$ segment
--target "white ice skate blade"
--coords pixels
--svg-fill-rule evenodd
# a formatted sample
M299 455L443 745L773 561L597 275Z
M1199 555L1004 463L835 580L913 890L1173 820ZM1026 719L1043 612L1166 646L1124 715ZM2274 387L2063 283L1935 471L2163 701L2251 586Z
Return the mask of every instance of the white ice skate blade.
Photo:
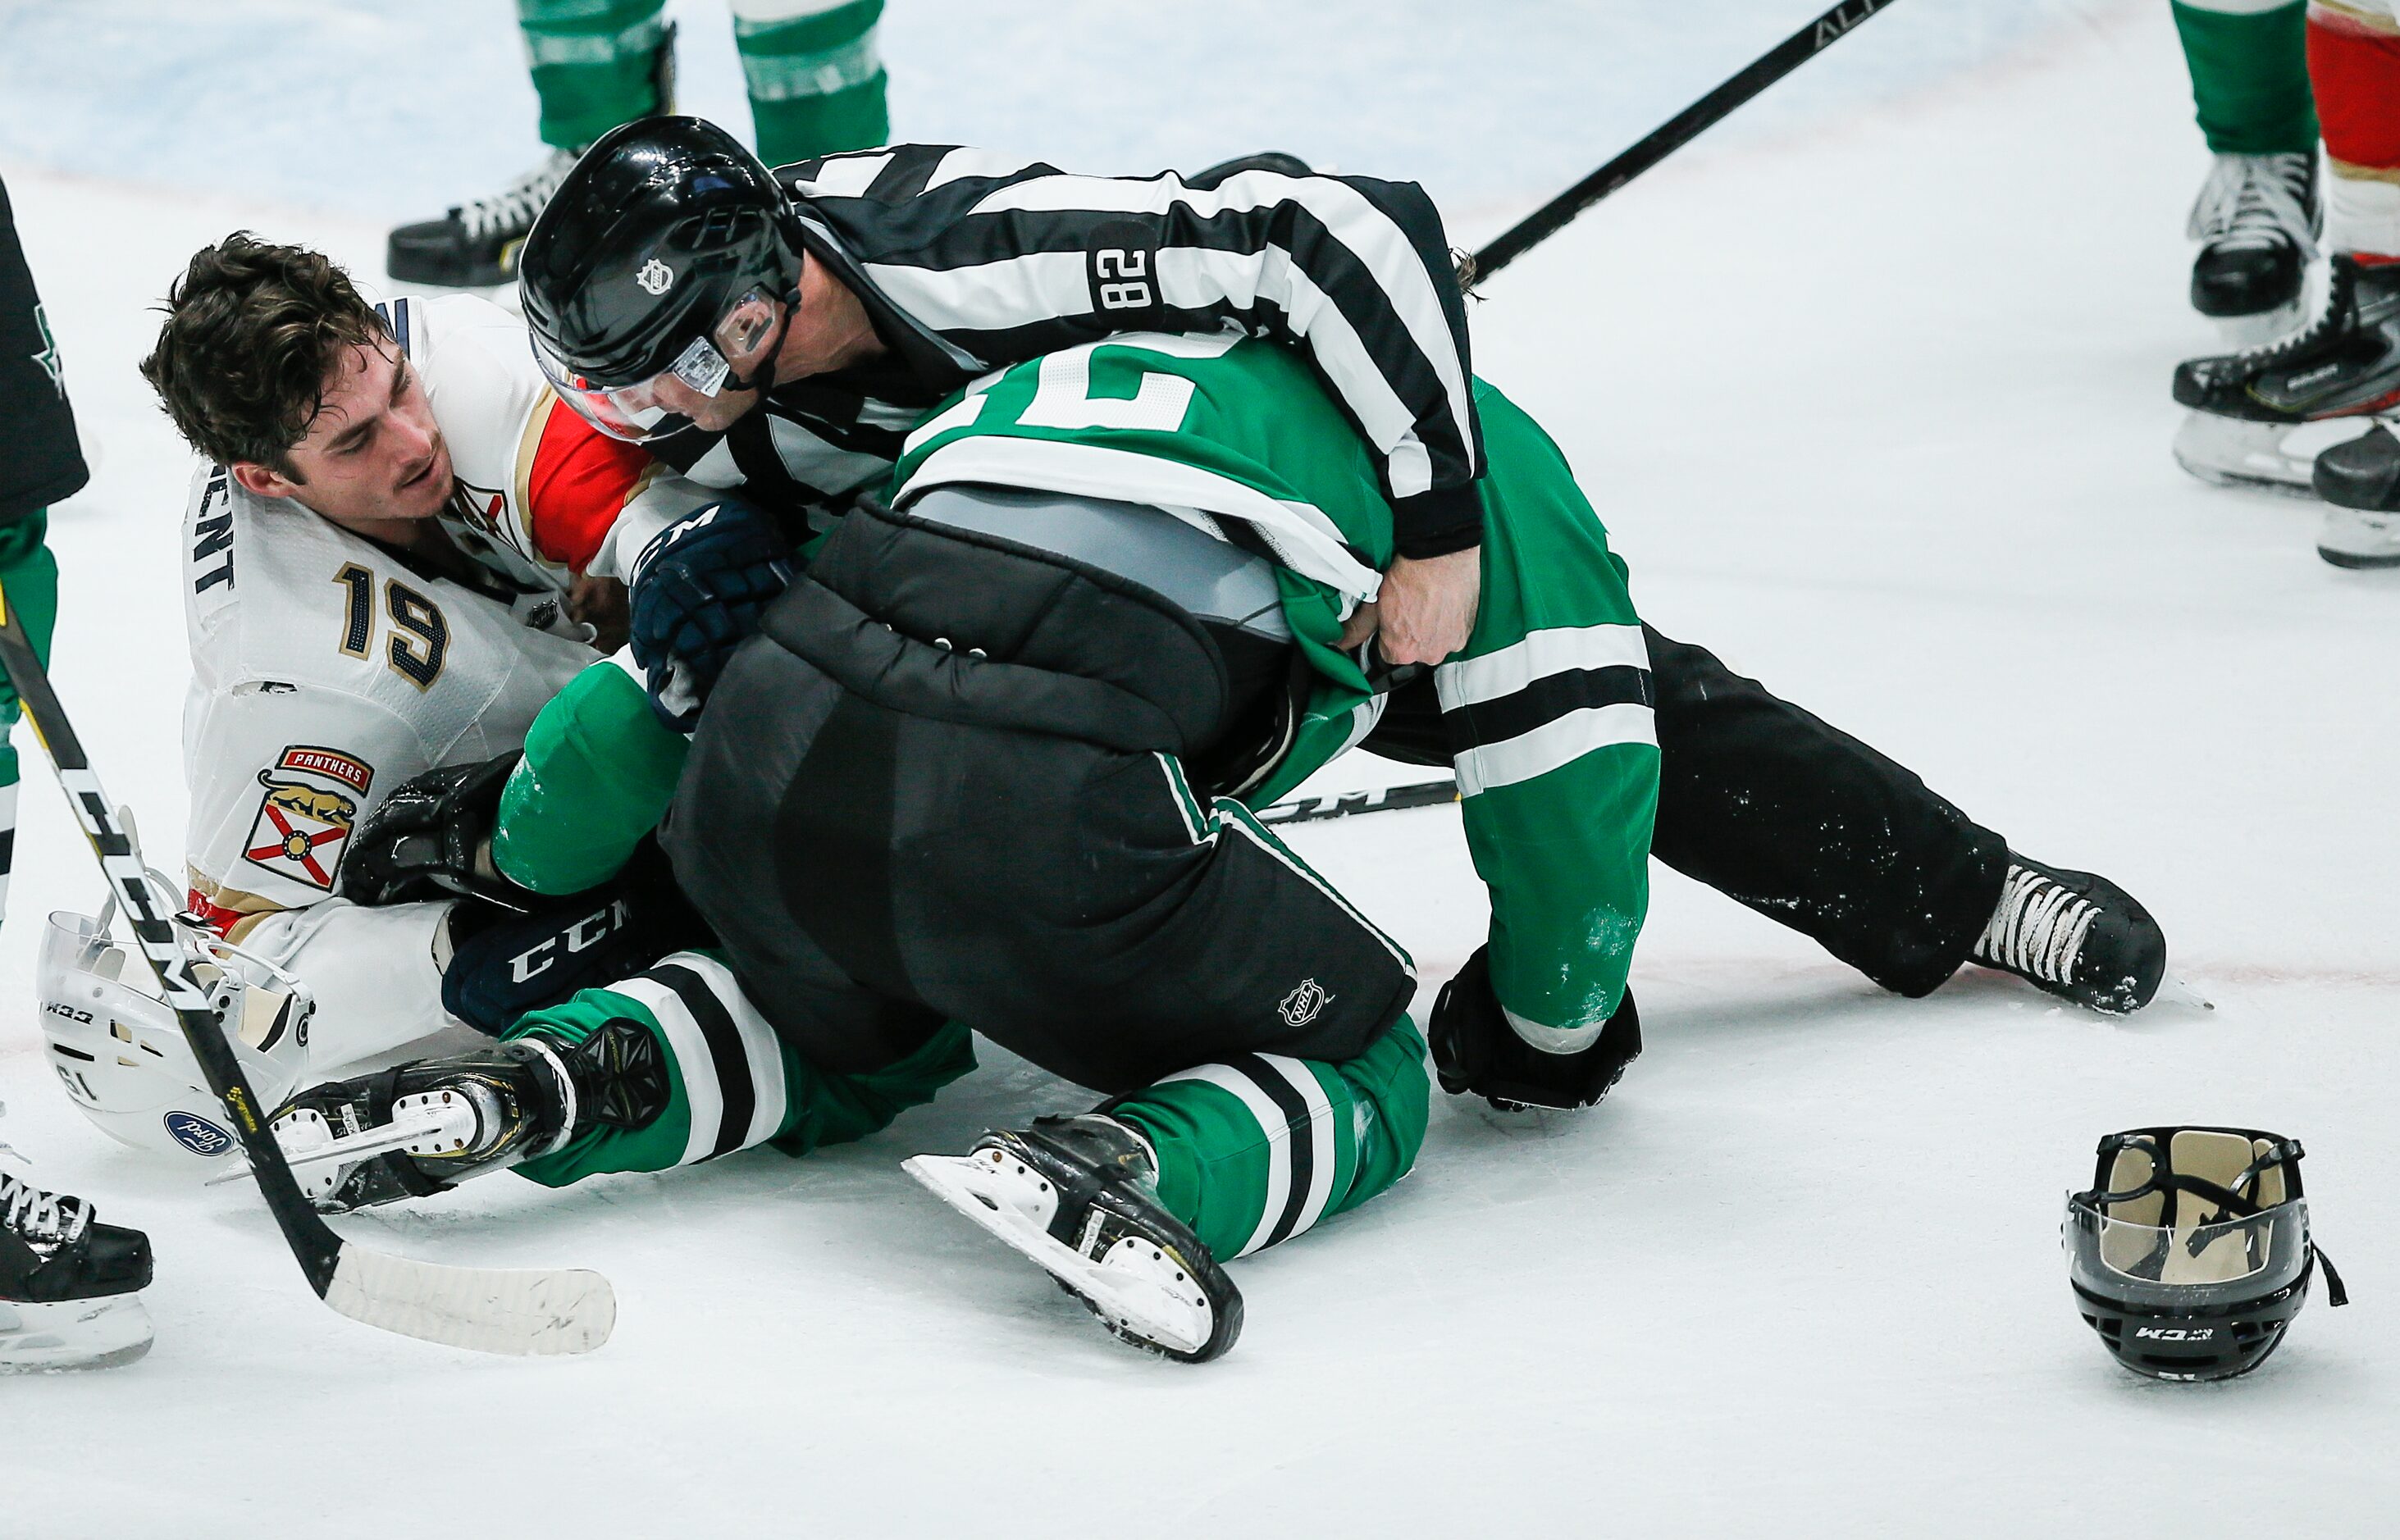
M334 1135L321 1111L309 1108L295 1109L274 1123L274 1133L294 1176L333 1162L331 1171L313 1173L300 1180L302 1190L313 1202L336 1191L349 1167L376 1154L405 1147L419 1154L432 1152L416 1148L421 1142L443 1149L464 1142L476 1129L472 1110L444 1110L424 1105L426 1097L403 1097L395 1103L393 1123L355 1136ZM246 1165L211 1178L203 1184L211 1186L242 1179L253 1174Z
M2298 297L2282 307L2247 316L2209 318L2219 334L2225 352L2240 352L2264 347L2300 328L2312 313Z
M2329 507L2320 532L2317 551L2326 562L2341 567L2372 569L2400 566L2400 514Z
M2173 451L2177 463L2193 476L2214 484L2254 487L2298 496L2313 496L2311 482L2313 460L2284 453L2283 445L2295 430L2292 425L2253 422L2190 411L2175 435Z
M1170 1259L1129 1236L1098 1259L1086 1258L1047 1233L1048 1194L1012 1174L1016 1163L920 1154L902 1162L904 1169L944 1202L1045 1270L1088 1303L1112 1329L1178 1352L1199 1353L1215 1326L1205 1290Z
M138 1294L127 1294L48 1303L0 1300L0 1373L61 1371L116 1367L134 1361L148 1353L153 1342L153 1327Z

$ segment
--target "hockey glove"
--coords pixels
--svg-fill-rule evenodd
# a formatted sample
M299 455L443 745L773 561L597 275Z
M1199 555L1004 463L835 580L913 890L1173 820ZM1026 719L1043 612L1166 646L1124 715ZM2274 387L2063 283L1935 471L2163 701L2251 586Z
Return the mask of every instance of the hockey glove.
M706 505L662 531L645 547L634 566L631 605L631 647L647 680L652 708L668 726L680 733L693 730L703 702L733 651L758 628L761 613L790 583L791 549L764 514L736 502Z
M1491 984L1487 946L1479 948L1439 994L1428 1022L1428 1044L1441 1086L1448 1093L1480 1095L1500 1111L1517 1111L1526 1107L1562 1109L1589 1106L1601 1100L1642 1050L1638 1015L1630 988L1594 1043L1576 1053L1552 1055L1531 1046L1509 1026Z
M514 752L483 763L435 769L404 783L370 813L352 835L339 868L337 895L363 906L377 906L465 893L520 912L531 906L533 897L489 868L486 854L501 796L521 755Z
M472 901L457 906L449 921L452 953L444 967L442 992L443 1010L484 1032L498 1037L527 1013L563 1003L582 988L603 987L640 972L672 952L713 947L716 940L675 884L671 866L653 840L646 839L615 879L567 898L543 899L527 913L508 913Z

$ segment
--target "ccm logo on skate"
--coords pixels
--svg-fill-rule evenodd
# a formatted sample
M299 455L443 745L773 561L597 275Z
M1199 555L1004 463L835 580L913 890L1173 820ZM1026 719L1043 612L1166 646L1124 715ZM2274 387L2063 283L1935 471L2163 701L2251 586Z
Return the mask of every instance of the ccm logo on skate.
M2141 1327L2135 1332L2136 1338L2174 1342L2198 1342L2211 1341L2216 1334L2216 1328L2170 1329Z
M46 1001L43 1007L45 1012L61 1016L79 1024L89 1024L93 1019L92 1012L73 1007L57 1001Z
M164 1115L164 1124L168 1133L177 1143L199 1156L212 1158L225 1153L235 1143L233 1136L225 1130L199 1117L182 1111L170 1111Z

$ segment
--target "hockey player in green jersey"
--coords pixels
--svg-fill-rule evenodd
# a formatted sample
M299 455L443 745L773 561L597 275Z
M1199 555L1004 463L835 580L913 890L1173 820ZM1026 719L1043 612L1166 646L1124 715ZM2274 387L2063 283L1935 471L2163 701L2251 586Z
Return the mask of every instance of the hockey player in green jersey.
M1466 795L1470 845L1493 894L1493 941L1435 1007L1435 1054L1452 1087L1562 1107L1597 1099L1640 1043L1624 974L1646 904L1645 861L1660 783L1644 638L1601 525L1546 436L1494 390L1478 393L1489 446L1484 606L1469 646L1424 684L1382 690L1342 638L1372 593L1390 520L1358 439L1284 350L1223 337L1134 335L1069 350L980 381L911 435L888 507L856 512L813 548L799 579L764 521L730 503L690 516L650 541L634 585L649 696L614 667L588 671L543 715L521 762L419 789L355 838L345 891L392 897L431 876L573 893L608 877L661 814L677 877L723 947L525 1020L500 1051L313 1092L284 1124L303 1165L336 1124L390 1123L444 1098L455 1123L372 1165L323 1161L329 1198L368 1202L512 1162L540 1181L687 1163L771 1138L789 1150L871 1130L965 1068L963 1026L1118 1100L1067 1126L993 1134L968 1157L912 1162L921 1178L1125 1325L1135 1314L1099 1272L1123 1245L1158 1237L1202 1288L1180 1335L1154 1312L1132 1334L1183 1352L1195 1319L1224 1322L1235 1298L1205 1260L1278 1240L1381 1191L1412 1158L1425 1115L1406 959L1248 814L1370 731L1393 697L1432 692ZM2144 936L2094 906L2047 905L2034 931L1998 924L2010 900L1986 893L1980 948L2093 950Z

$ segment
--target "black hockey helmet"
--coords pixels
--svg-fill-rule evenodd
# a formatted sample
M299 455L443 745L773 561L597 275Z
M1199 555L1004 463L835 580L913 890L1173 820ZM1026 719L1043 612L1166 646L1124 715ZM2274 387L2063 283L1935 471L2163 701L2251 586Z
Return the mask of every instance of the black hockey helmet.
M2093 1189L2070 1195L2063 1230L2079 1311L2121 1365L2137 1374L2174 1382L2229 1378L2255 1369L2273 1351L2305 1302L2312 1274L2322 1262L2331 1305L2348 1302L2339 1276L2311 1239L2298 1165L2304 1152L2298 1141L2255 1129L2162 1125L2109 1135L2099 1142Z
M567 174L528 235L519 258L522 303L542 366L564 398L604 430L622 439L655 439L686 425L650 401L645 388L669 374L703 396L757 384L735 377L725 355L729 345L754 349L771 320L776 300L787 307L797 300L795 250L783 234L785 195L758 158L725 129L696 116L655 116L622 125L596 141Z

